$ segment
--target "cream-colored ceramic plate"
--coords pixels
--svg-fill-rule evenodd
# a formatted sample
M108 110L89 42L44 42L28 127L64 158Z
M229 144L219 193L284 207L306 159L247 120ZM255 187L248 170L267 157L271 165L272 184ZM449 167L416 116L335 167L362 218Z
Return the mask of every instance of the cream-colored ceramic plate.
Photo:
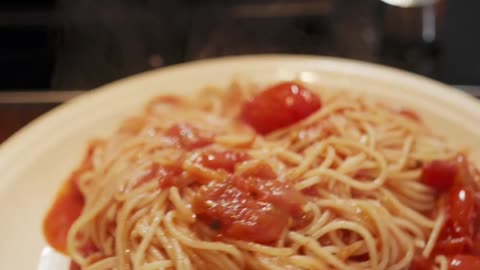
M107 85L73 100L46 114L26 127L0 146L0 269L11 270L34 269L67 270L67 260L47 248L41 232L42 219L61 183L80 160L87 142L90 138L109 134L123 118L138 111L145 102L153 96L166 93L188 94L207 85L225 86L232 78L241 77L259 83L265 83L296 78L327 87L345 88L409 106L421 113L428 125L457 142L480 150L480 103L459 91L434 81L393 69L359 62L323 57L267 55L228 58L195 62L171 67L135 76Z

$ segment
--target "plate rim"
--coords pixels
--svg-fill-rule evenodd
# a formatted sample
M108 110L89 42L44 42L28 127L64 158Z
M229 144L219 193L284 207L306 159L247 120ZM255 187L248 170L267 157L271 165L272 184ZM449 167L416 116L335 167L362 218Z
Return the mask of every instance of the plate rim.
M301 67L306 70L309 68L314 69L319 67L337 72L341 69L343 73L368 78L372 72L379 75L378 77L385 81L391 80L395 81L402 80L408 85L424 85L418 92L449 104L462 104L460 111L464 113L468 112L480 118L480 101L461 90L438 81L413 73L396 68L363 61L337 57L310 55L284 54L255 54L253 55L231 56L205 59L177 64L132 75L92 89L64 103L41 115L21 128L0 144L0 169L14 157L21 147L23 141L42 130L46 128L64 115L76 108L84 106L93 100L101 100L102 97L111 95L121 87L127 88L129 84L147 81L159 76L186 72L190 69L197 70L202 67L229 66L230 69L250 63L261 61L264 65L273 64L288 64L290 70L294 66ZM5 187L9 185L8 181L0 181L0 197Z
M327 64L334 64L351 66L350 69L354 68L363 67L373 71L377 71L390 76L400 76L411 81L415 81L430 85L439 91L454 95L455 99L463 102L470 103L468 106L479 106L477 111L480 113L480 101L474 97L457 88L427 77L397 68L379 64L352 59L337 57L300 54L256 54L252 55L229 56L197 60L193 61L176 64L131 75L88 90L88 92L83 93L65 102L42 114L22 127L0 144L0 157L7 154L14 144L31 132L48 121L72 107L79 106L93 97L101 94L104 95L115 90L120 85L133 81L144 80L162 74L176 72L182 69L195 69L199 66L220 65L235 63L255 61L292 62L303 62L309 65L315 64L315 62L323 62ZM459 102L455 100L453 103ZM4 160L0 159L0 163Z

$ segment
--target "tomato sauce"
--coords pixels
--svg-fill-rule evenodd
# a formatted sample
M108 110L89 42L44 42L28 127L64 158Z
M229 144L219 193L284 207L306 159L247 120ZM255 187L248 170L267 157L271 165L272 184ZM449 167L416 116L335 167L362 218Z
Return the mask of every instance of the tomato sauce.
M71 178L70 180L65 182L55 200L44 221L43 227L43 231L49 245L58 251L66 254L66 243L68 231L73 223L80 215L84 205L84 198L77 186L74 180L76 178Z
M71 226L81 213L84 205L84 197L79 188L77 183L80 176L86 171L90 170L92 167L92 157L96 147L100 146L103 142L99 141L92 141L90 144L84 159L78 169L74 171L68 179L63 185L58 193L54 202L46 216L43 223L43 232L46 239L50 246L62 253L66 254L67 238L68 232Z

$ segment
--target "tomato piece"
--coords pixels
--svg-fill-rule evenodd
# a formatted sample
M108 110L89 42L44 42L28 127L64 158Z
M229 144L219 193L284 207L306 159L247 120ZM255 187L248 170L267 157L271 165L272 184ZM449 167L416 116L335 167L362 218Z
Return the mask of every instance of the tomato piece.
M478 257L470 255L457 255L450 258L449 259L449 265L448 269L451 270L467 270L480 269L480 257Z
M458 165L454 161L444 160L433 160L423 166L420 180L425 184L439 191L445 191L449 189L453 185L459 170Z
M433 270L434 268L434 263L430 260L421 256L415 256L412 261L411 266L410 264L409 270Z
M307 201L304 195L300 192L280 182L253 177L246 178L242 177L233 177L234 185L240 188L240 189L249 193L257 200L271 203L296 218L302 217L303 213L302 207Z
M478 227L477 226L477 231L473 239L473 241L472 254L476 256L480 257L480 232Z
M301 215L302 216L294 217L292 227L293 230L298 230L303 228L310 224L314 221L314 214L313 214L310 212L306 212Z
M221 183L213 182L202 188L194 200L193 208L198 217L220 233L226 236L259 243L271 243L278 239L283 231L287 227L289 218L292 217L296 220L301 220L299 226L308 221L310 217L306 216L301 207L307 202L303 194L276 180L262 178L251 176L247 177L235 175ZM259 166L259 172L268 171L269 165Z
M449 194L450 212L450 216L453 223L455 235L473 237L473 223L475 218L474 197L474 193L471 187L465 186L456 185L451 189Z
M474 227L474 223L476 215L475 210L475 202L474 193L471 187L458 184L453 186L445 197L448 204L447 206L447 219L441 232L437 243L434 250L434 254L454 255L458 254L471 253L474 247L473 237L475 232Z
M202 152L198 160L197 161L202 165L211 169L222 169L229 172L234 172L236 164L245 161L251 157L247 153L243 152L225 151L217 151L211 150L209 151Z
M69 270L81 270L81 269L80 265L79 265L72 260L70 263L70 265Z
M214 182L202 188L193 201L193 209L199 219L209 224L212 229L217 231L222 235L242 240L265 244L272 243L279 238L281 234L288 224L288 214L275 207L273 204L259 201L248 193L234 186L230 180L222 183Z
M144 175L139 179L135 185L135 187L141 186L141 185L150 181L157 180L159 184L159 188L165 189L174 186L181 186L186 185L187 180L182 175L184 172L180 164L174 164L167 166L163 166L157 163L153 163Z
M213 138L211 135L196 128L187 123L179 123L181 124L176 124L171 127L166 131L166 135L181 146L188 150L204 147L213 143Z
M245 103L241 112L241 118L258 132L262 134L266 134L278 129L291 125L307 117L321 108L322 104L318 96L300 84L291 82L283 82L275 85L259 93L251 100Z
M448 239L440 240L437 242L433 251L433 254L438 255L455 255L459 254L470 253L472 249L473 244L471 239L467 237L459 237L453 238L449 237Z

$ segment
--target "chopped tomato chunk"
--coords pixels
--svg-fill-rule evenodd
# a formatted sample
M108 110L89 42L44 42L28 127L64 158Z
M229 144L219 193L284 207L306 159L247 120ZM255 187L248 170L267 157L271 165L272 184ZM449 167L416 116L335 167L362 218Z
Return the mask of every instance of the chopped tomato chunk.
M273 86L261 92L243 106L241 113L241 118L258 132L262 134L266 134L273 131L293 124L307 117L321 108L321 102L318 96L300 84L291 82L285 82Z
M213 139L211 135L196 128L187 123L183 123L177 124L171 127L166 131L166 135L171 138L181 146L189 150L204 147L212 143Z
M247 192L240 189L232 185L231 181L221 183L213 182L201 190L194 201L193 208L199 219L209 224L211 228L228 237L260 243L272 243L279 238L282 232L286 227L288 223L288 214L282 211L270 203L258 201Z
M228 172L234 172L235 166L236 164L244 161L249 159L251 157L247 153L238 151L217 151L211 150L202 152L197 162L208 168L213 169L222 169Z
M480 222L478 213L479 207L478 191L476 189L475 171L471 169L471 165L466 160L465 156L459 154L455 159L448 161L434 161L426 165L423 170L422 177L422 181L435 187L440 191L447 191L441 195L438 207L446 209L446 220L433 251L433 255L445 255L452 256L462 254L480 254L480 248L478 240L480 240L479 227Z
M473 224L475 216L474 201L474 192L471 187L466 186L462 186L456 185L450 191L449 197L450 209L450 216L454 227L453 232L455 235L473 237Z
M270 181L263 179L252 177L247 178L241 177L233 177L234 185L245 191L250 193L257 200L271 203L287 212L294 217L300 217L303 215L302 206L306 203L306 199L303 194L296 190L287 186L283 183L276 181Z
M480 225L479 227L477 223L476 225L476 229L477 231L473 239L473 243L472 254L473 255L480 257Z
M458 166L456 162L448 160L433 160L423 166L421 177L421 181L425 184L439 191L445 191L449 189L453 184L458 173Z
M480 257L473 256L469 255L457 255L450 258L449 259L449 265L448 269L451 270L469 270L480 269Z
M283 231L287 227L289 218L299 219L306 219L302 210L302 206L306 201L305 197L299 192L276 180L263 179L256 177L234 176L223 182L212 182L207 186L203 187L195 199L193 204L193 208L199 219L207 223L221 234L226 236L243 240L266 244L271 243L278 239Z
M467 237L456 237L454 238L450 236L447 236L446 239L439 240L436 244L433 253L435 255L452 255L470 253L473 244L471 239Z
M80 265L79 265L72 260L70 263L70 265L69 270L81 270L81 269Z
M469 253L472 252L474 244L472 240L475 232L474 229L474 220L476 216L474 202L474 192L470 187L459 184L455 184L445 196L447 204L449 205L443 206L447 208L447 218L441 232L437 243L434 249L434 254L452 255Z

